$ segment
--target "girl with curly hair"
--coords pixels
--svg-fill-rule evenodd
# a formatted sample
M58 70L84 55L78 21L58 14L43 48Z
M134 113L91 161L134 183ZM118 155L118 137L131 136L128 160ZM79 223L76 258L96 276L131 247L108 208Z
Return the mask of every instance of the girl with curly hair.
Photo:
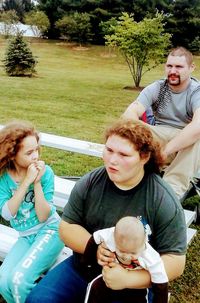
M9 221L11 226L20 233L17 241L9 252L0 268L0 293L8 303L18 302L23 303L31 290L35 286L35 282L40 276L52 266L63 247L63 242L59 239L58 229L60 218L53 203L54 185L54 175L52 169L39 158L39 135L33 126L27 122L17 121L7 124L0 132L0 214L5 220Z

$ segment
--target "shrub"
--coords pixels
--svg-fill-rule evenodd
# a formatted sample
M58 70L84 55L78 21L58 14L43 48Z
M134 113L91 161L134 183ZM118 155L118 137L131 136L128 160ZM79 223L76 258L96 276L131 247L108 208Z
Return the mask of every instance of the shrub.
M3 62L6 73L10 76L32 76L35 71L35 66L37 62L27 44L23 39L22 33L17 33L17 35L10 40Z

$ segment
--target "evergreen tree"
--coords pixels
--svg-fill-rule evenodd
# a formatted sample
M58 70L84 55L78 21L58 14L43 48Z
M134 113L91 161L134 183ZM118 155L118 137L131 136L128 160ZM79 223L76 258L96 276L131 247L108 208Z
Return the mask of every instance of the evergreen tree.
M50 26L47 34L48 38L58 38L59 36L59 32L56 28L55 26L55 22L63 17L66 13L66 12L64 9L64 4L66 0L39 0L38 3L38 8L39 10L44 12L48 18L49 22L50 22Z
M23 39L23 37L21 33L17 33L17 35L10 41L5 55L5 59L3 60L4 66L6 73L10 76L32 76L35 71L35 66L37 62L27 44Z
M184 46L194 52L194 45L196 45L196 50L200 50L199 45L198 39L200 31L200 17L199 19L200 11L200 0L189 0L191 1L183 0L175 0L171 6L170 10L171 12L166 20L166 30L170 33L172 33L172 40L173 46Z

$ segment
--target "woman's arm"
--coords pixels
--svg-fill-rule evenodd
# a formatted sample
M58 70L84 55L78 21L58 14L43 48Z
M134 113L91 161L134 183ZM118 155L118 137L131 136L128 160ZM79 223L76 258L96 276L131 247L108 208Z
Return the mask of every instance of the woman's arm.
M181 275L182 275L183 272L185 267L186 257L185 255L177 255L170 253L169 254L165 254L161 255L165 268L169 281L173 280Z
M60 236L63 242L75 252L83 254L85 250L87 244L91 236L91 234L84 228L80 225L76 224L72 224L67 222L63 220L61 220L59 231Z
M103 271L103 278L106 284L109 288L117 290L127 288L140 289L144 288L148 288L151 284L151 280L149 272L145 270L137 270L129 271L126 269L115 263L112 263L108 266L104 266ZM166 254L161 257L164 263L165 269L169 280L173 280L182 274L185 267L185 255Z

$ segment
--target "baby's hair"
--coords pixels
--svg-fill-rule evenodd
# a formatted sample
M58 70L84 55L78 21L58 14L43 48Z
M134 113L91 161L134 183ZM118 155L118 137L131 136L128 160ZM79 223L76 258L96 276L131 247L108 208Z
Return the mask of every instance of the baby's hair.
M133 239L138 242L138 245L142 246L144 243L146 239L146 233L144 227L142 223L138 218L131 216L127 216L122 218L116 223L114 234L115 232L115 237L119 237L122 242L130 241Z
M28 136L35 136L35 137L38 143L39 141L39 135L32 124L30 122L22 121L12 121L3 127L0 131L0 175L8 168L13 169L15 168L13 162L13 160L19 150L20 149L22 140Z

